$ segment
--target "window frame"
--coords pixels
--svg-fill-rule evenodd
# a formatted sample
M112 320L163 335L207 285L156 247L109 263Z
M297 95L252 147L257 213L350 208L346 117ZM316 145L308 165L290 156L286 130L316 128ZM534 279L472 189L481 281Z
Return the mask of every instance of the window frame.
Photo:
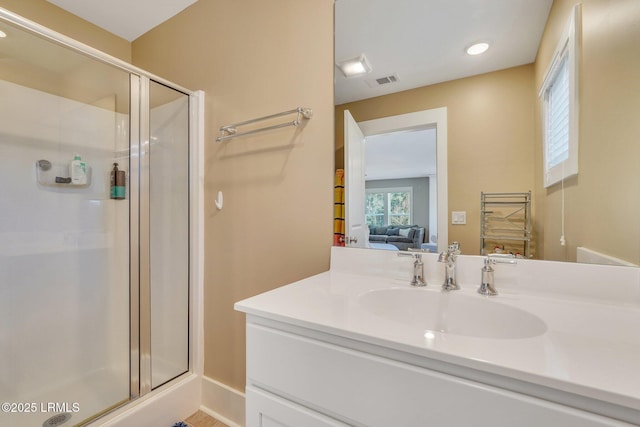
M365 201L366 199L366 195L371 194L384 194L384 225L390 225L390 218L391 214L390 210L389 195L391 193L400 193L405 192L409 193L410 202L409 203L409 217L408 221L410 226L412 224L413 216L413 206L414 202L413 195L413 187L392 187L390 188L367 188L365 191ZM365 218L367 217L367 213L365 211Z
M387 199L385 191L373 191L365 190L365 223L369 226L381 227L385 225L386 221L387 213L386 205L387 205L386 199ZM373 223L375 224L370 224L368 220L370 216L378 217L381 215L377 213L371 214L367 213L367 196L370 194L383 194L383 203L382 220L381 224Z
M580 25L581 9L578 3L573 8L567 23L552 57L553 58L546 72L539 94L542 106L542 138L543 160L543 186L547 188L570 177L578 174L579 166L578 152L579 148L579 84L578 73L579 69ZM569 84L568 113L569 117L568 130L568 158L550 168L548 165L548 125L549 105L548 94L560 71L560 67L566 57L568 58Z

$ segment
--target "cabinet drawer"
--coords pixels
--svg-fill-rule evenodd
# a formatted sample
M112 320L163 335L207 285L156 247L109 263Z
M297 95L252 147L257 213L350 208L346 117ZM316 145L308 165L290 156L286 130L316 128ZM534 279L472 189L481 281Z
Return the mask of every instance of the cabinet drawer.
M251 386L247 386L246 391L246 408L247 412L246 427L284 427L293 426L316 427L348 427L347 425L304 407L298 405L292 402Z
M556 425L566 427L631 426L614 420L528 396L399 362L256 324L247 323L247 389L254 385L350 425L377 426L493 426L538 427L542 425ZM247 409L247 417L252 416Z

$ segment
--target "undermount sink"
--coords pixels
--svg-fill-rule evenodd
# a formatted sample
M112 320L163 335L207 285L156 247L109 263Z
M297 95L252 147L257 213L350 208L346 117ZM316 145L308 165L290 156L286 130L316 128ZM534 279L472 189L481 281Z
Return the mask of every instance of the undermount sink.
M479 296L464 295L459 292L440 292L426 289L404 288L392 288L366 292L359 297L359 304L368 311L382 318L403 324L411 328L419 328L427 332L437 332L456 335L483 338L508 339L530 338L543 334L547 329L546 324L538 317L526 311Z

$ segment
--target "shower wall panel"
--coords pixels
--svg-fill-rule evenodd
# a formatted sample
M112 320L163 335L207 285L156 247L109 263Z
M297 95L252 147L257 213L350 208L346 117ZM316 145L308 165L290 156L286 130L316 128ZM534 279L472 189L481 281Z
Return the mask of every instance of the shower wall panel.
M96 100L95 105L80 102L4 81L0 82L0 315L0 402L47 402L77 404L71 412L75 423L129 398L129 237L129 201L109 199L110 172L114 159L122 169L128 169L128 115L115 112L116 95ZM68 175L68 163L79 153L90 169L88 186L38 182L36 161L46 160L62 175ZM54 414L38 409L37 414L0 413L0 425L38 425Z

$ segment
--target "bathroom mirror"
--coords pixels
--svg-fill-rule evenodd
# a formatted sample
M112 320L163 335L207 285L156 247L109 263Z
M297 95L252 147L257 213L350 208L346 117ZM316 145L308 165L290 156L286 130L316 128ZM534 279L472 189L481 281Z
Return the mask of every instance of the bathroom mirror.
M591 0L582 2L580 21L582 42L579 51L579 174L545 189L542 183L541 115L538 94L554 51L576 1L557 0L548 3L542 35L526 42L535 44L535 59L505 68L484 69L484 58L465 58L478 75L460 78L444 69L436 69L436 81L424 87L393 89L394 82L375 87L376 79L406 81L414 77L393 70L393 60L373 55L368 58L373 71L360 77L345 78L336 67L336 168L348 164L344 161L343 114L346 109L360 122L446 106L448 117L448 204L446 214L438 216L438 221L447 221L448 241L459 240L464 254L480 254L481 192L531 192L532 235L533 259L628 265L640 265L640 175L636 164L640 154L640 119L640 95L640 81L637 77L640 65L640 2L628 0ZM336 62L367 52L372 31L394 34L409 24L426 26L436 21L438 28L464 28L454 14L431 17L418 25L416 17L437 14L442 2L402 0L394 3L394 8L383 13L377 0L336 1ZM440 56L464 55L465 43L473 41L468 34L457 36L449 31L447 38L423 39L418 44L429 49L445 47ZM487 2L457 2L466 5L461 14L472 20L494 15L500 20L499 4L521 5L532 2L491 0ZM346 100L344 82L366 88L370 95L355 101ZM358 40L341 40L342 26L348 24L354 28L365 25ZM465 212L464 224L452 224L452 212ZM497 38L485 55L496 55L503 47ZM398 46L390 46L395 56L408 50ZM423 53L412 51L416 64ZM355 7L359 15L341 16L343 12L353 13ZM345 51L342 44L350 46L351 52ZM476 34L476 40L482 39L485 34Z

